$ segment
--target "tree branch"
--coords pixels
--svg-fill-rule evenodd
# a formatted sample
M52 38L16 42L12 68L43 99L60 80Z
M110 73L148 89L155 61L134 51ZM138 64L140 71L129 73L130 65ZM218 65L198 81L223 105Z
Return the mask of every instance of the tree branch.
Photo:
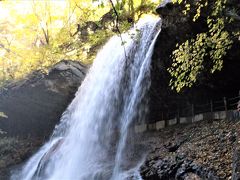
M11 53L18 57L21 57L22 59L22 56L8 48L7 49L3 43L2 45L0 41L0 48L1 48L5 50L9 53Z
M119 28L119 16L117 11L112 1L113 0L109 0L110 3L116 16L116 28L122 42L122 43L124 50L125 57L127 60L127 56L125 48L124 43L121 32Z

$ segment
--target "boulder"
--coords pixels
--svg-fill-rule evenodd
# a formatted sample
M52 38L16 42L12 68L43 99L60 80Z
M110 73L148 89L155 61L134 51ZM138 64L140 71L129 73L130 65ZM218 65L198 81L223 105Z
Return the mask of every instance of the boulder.
M74 97L75 93L86 75L88 67L77 61L62 60L51 68L47 74L39 71L36 71L26 77L25 79L7 86L0 92L0 109L7 117L0 117L0 129L6 132L6 136L29 136L27 135L36 136L48 136L52 131L54 127L59 121L61 115Z

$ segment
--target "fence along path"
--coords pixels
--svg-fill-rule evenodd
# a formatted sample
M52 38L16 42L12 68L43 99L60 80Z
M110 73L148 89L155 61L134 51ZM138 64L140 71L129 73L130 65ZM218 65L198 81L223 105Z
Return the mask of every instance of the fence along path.
M201 104L192 104L181 109L176 108L178 109L172 111L162 112L161 120L154 122L156 123L144 124L139 124L135 126L135 132L140 133L138 132L143 132L149 130L158 130L164 128L168 126L179 124L192 123L203 120L224 119L228 118L231 119L235 118L240 116L240 112L236 111L238 103L240 102L240 89L239 92L238 96L230 98L222 97L224 98L213 101L215 100L210 100L209 103Z

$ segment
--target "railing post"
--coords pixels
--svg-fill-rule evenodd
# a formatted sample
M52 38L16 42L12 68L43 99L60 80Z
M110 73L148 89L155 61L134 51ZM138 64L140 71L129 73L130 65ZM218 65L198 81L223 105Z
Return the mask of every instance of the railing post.
M192 121L193 123L195 113L194 110L194 105L193 103L191 107L192 115Z
M227 100L225 96L224 99L223 97L225 111L227 111Z
M169 112L168 109L165 117L165 127L168 127L169 126L168 122L169 118Z
M210 103L211 113L213 112L213 101L211 99Z
M177 114L177 124L180 124L180 109L178 107Z

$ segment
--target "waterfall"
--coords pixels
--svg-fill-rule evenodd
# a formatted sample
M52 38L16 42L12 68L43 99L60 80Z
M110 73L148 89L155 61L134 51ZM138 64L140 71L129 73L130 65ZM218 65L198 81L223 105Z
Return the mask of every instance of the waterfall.
M76 94L75 98L64 113L59 124L56 127L50 140L34 155L29 160L18 173L16 171L11 177L12 180L90 180L103 180L107 179L120 180L131 177L133 179L141 179L137 171L141 163L140 161L132 166L127 167L127 155L130 134L134 122L139 122L143 120L147 111L147 95L150 85L150 70L151 58L155 42L160 30L161 23L159 19L155 18L140 20L131 30L126 33L121 35L123 37L116 36L112 37L97 55L95 60L84 81Z

